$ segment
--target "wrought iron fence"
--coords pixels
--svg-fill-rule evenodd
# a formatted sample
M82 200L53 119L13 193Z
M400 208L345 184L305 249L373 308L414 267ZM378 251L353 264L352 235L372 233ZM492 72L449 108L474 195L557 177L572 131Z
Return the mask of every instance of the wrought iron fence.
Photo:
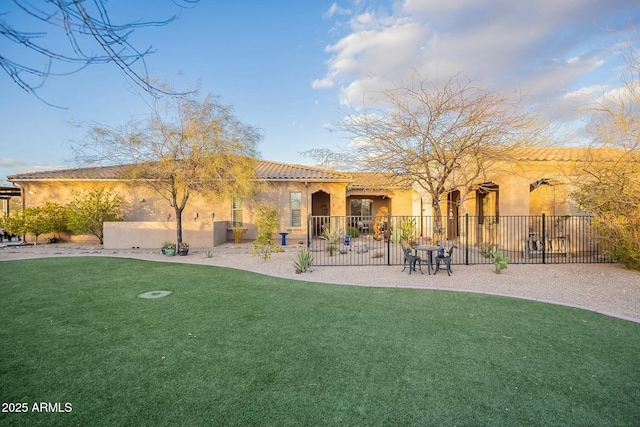
M307 244L312 253L315 265L403 265L404 255L400 243L401 239L409 240L414 245L441 245L447 249L453 246L452 264L492 264L492 252L499 251L510 258L512 264L607 263L611 262L606 250L596 242L591 216L558 216L545 214L537 216L476 216L468 215L456 217L406 216L363 217L357 216L309 216Z

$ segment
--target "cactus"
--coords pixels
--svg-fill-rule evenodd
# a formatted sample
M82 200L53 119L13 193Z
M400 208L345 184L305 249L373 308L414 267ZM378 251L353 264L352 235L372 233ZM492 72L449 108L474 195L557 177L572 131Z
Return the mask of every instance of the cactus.
M504 256L502 251L497 251L492 253L492 257L493 263L495 267L495 272L496 274L500 274L502 269L506 269L509 262L510 262L510 258Z

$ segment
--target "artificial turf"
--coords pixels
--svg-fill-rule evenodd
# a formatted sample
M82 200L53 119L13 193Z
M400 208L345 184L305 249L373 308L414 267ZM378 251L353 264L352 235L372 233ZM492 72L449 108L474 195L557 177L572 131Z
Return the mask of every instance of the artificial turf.
M58 258L0 262L0 397L3 404L0 425L162 426L239 425L595 425L640 425L640 325L583 310L509 298L440 291L339 286L281 279L225 268L98 257L94 258ZM170 290L173 294L159 299L141 299L137 295L152 290ZM8 412L10 403L27 403L27 413ZM50 412L33 412L43 401Z

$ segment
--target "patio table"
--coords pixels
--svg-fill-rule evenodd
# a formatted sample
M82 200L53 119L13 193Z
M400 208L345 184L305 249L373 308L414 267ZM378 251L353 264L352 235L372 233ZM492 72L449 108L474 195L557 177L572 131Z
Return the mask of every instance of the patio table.
M426 252L427 256L428 274L431 275L431 270L433 263L433 252L437 252L438 250L438 246L429 245L427 246L417 246L413 247L414 251L417 256L417 252L420 251Z

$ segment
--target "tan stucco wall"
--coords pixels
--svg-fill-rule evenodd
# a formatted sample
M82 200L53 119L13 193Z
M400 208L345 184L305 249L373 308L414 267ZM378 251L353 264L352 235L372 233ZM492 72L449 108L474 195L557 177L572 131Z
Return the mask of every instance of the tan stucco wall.
M500 215L539 215L543 213L550 215L576 214L578 212L570 197L571 190L577 179L578 170L575 162L543 161L530 161L514 164L497 165L477 184L490 182L499 185L499 209ZM463 198L461 210L461 214L467 213L471 215L477 215L475 191L471 191ZM555 184L545 190L530 192L530 185L542 178ZM422 193L425 215L433 215L430 195ZM442 200L442 212L446 210L446 200ZM553 193L550 197L549 191Z
M169 222L106 222L104 225L104 248L109 249L142 248L152 248L159 249L164 241L176 241L176 230L175 223ZM213 230L211 218L206 221L194 222L189 222L183 223L183 241L189 242L191 248L213 247Z
M49 201L64 205L68 204L73 192L103 186L116 192L125 199L124 214L125 221L135 223L136 227L128 229L124 226L110 226L111 233L118 231L131 235L119 237L110 235L109 247L130 247L134 246L154 248L159 246L162 240L175 240L175 212L168 202L152 189L139 184L115 181L57 181L19 182L25 190L25 206L37 206ZM250 240L255 238L258 233L255 223L257 206L264 203L277 208L280 213L280 222L277 232L283 231L290 233L288 239L298 240L306 238L307 218L311 211L311 199L313 193L322 190L330 196L330 215L346 215L346 183L309 183L286 181L266 184L258 196L243 198L243 226L247 229L243 238ZM183 230L201 230L205 237L184 235L183 240L196 245L202 240L207 241L211 234L211 214L215 212L215 221L232 221L232 207L231 200L210 200L193 194L182 214ZM291 192L300 192L302 196L301 217L301 226L293 226L291 220ZM76 236L62 235L67 240L98 240L90 236ZM164 237L167 229L174 230L168 239ZM140 223L156 224L151 229L149 224L142 227ZM275 232L272 238L280 240L280 236ZM230 241L233 237L230 229L227 234ZM38 241L46 241L46 236L42 236ZM116 243L117 240L129 243Z

